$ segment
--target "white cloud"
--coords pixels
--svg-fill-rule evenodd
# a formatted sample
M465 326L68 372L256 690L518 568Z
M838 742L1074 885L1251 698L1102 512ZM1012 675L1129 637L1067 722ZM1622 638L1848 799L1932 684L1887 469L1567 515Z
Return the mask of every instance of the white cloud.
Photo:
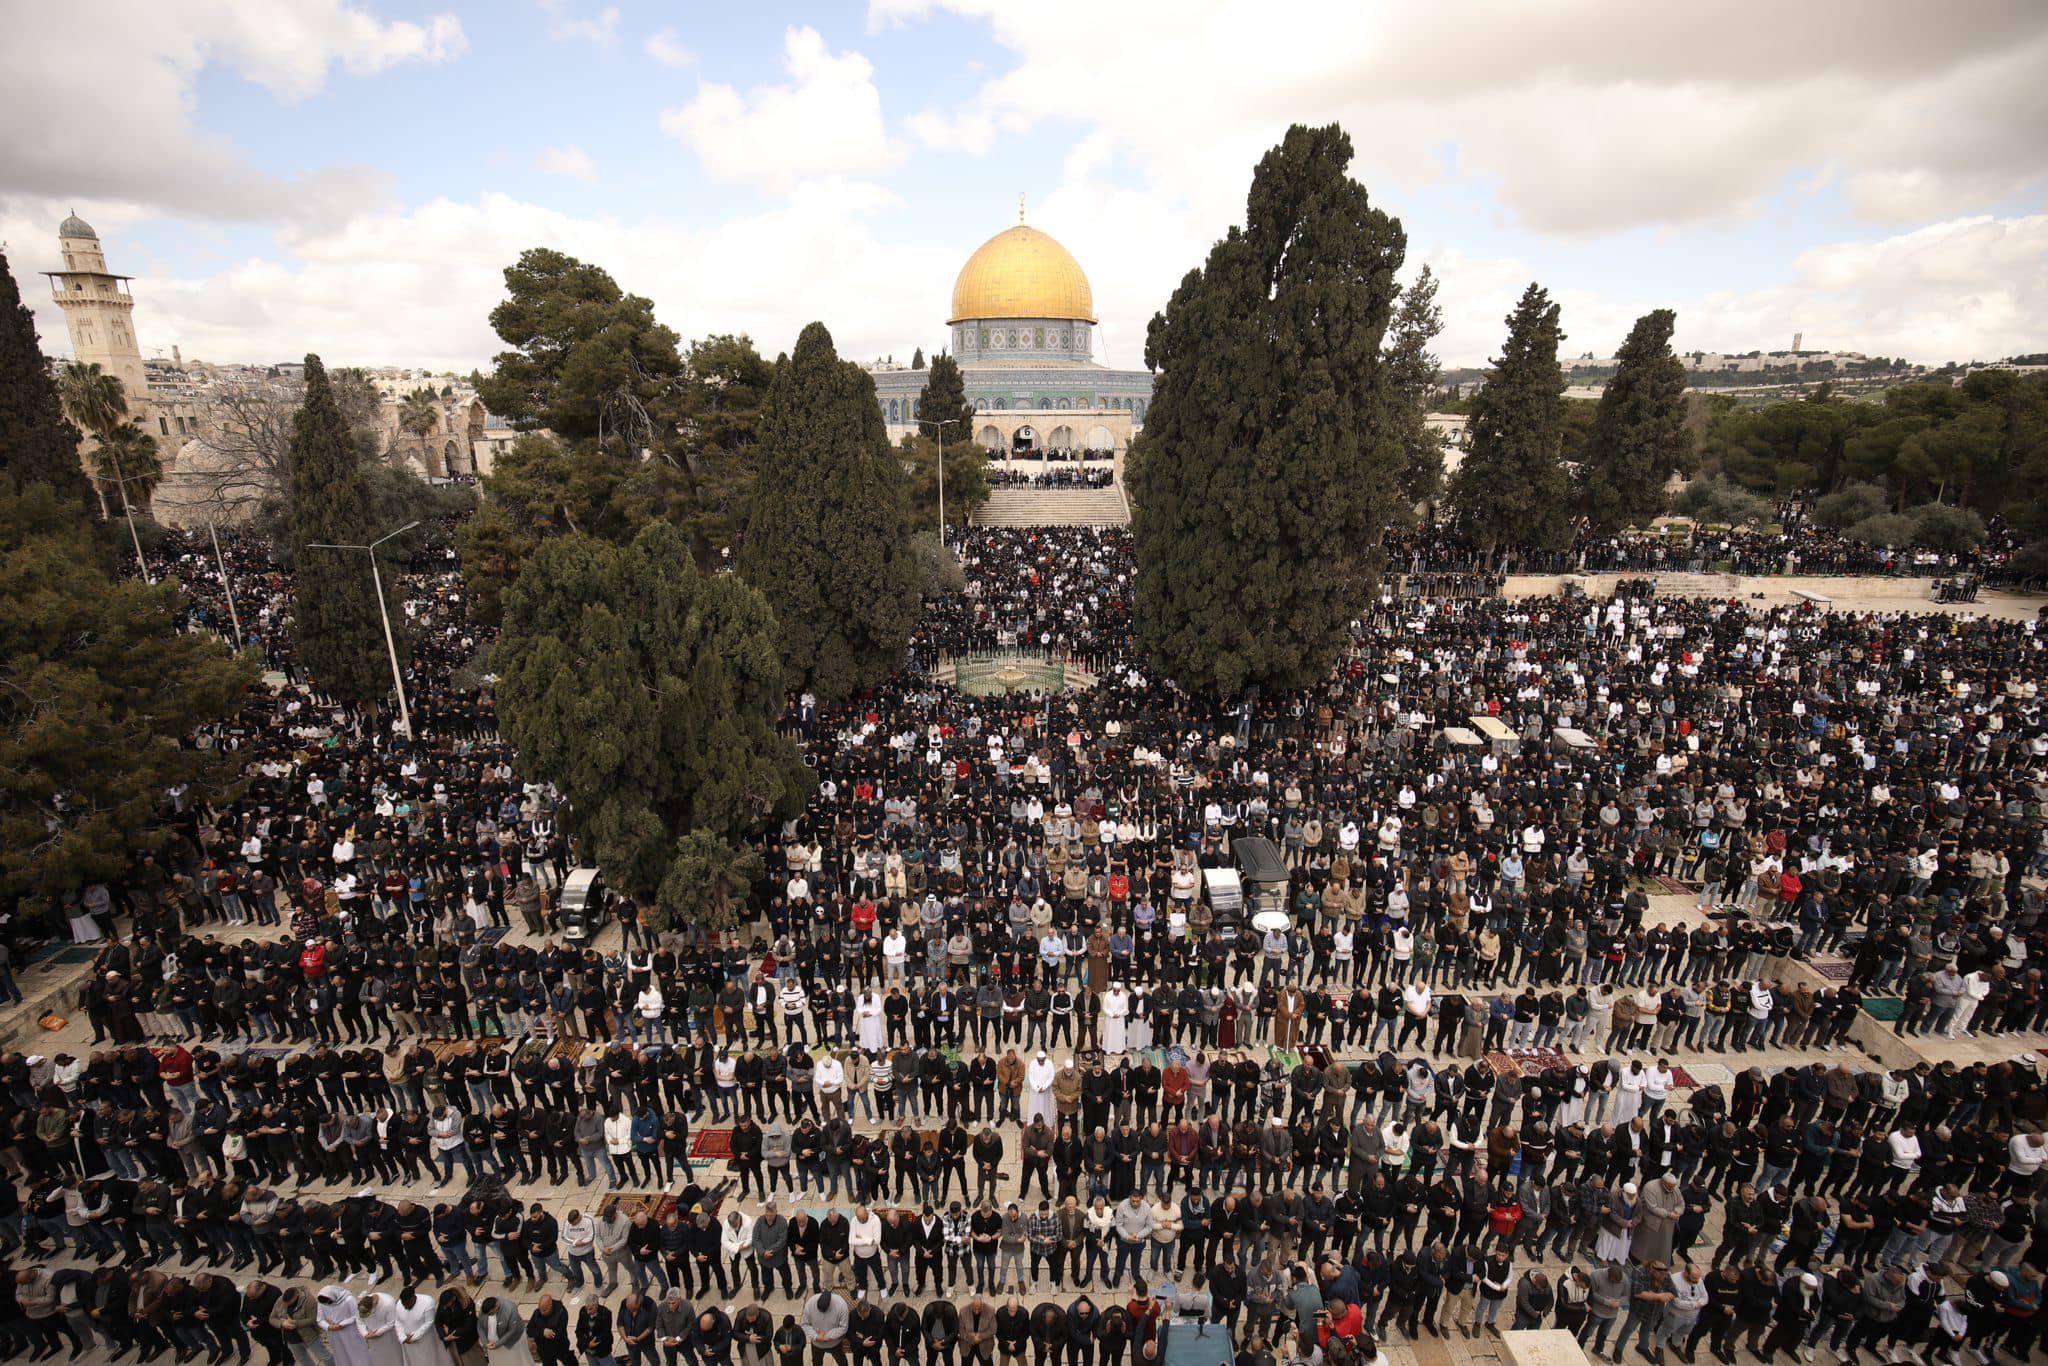
M923 146L938 151L962 151L977 155L985 154L992 148L996 130L994 120L984 112L972 110L953 116L932 108L911 115L905 125Z
M545 173L572 178L588 183L595 183L598 178L594 162L584 150L577 146L557 147L543 147L536 155L536 168Z
M972 127L1033 127L1048 120L1089 119L1158 187L1186 187L1222 176L1234 184L1290 122L1343 121L1357 143L1356 173L1369 185L1423 185L1446 174L1445 150L1455 149L1453 173L1485 183L1517 222L1546 234L1599 235L1637 227L1723 223L1749 215L1790 177L1838 166L1857 210L1888 224L1966 213L2048 179L2048 152L2034 131L2048 124L2048 9L2030 0L1991 0L1969 7L1969 23L1915 0L1728 0L1707 24L1682 7L1565 0L1543 5L1497 0L1446 6L1365 5L1353 0L1298 0L1252 20L1231 0L1043 0L1025 7L998 0L869 0L870 27L913 22L939 9L981 19L1015 63L976 94ZM975 149L957 120L936 115L912 128L938 145ZM1046 98L1049 91L1080 92L1078 101Z
M382 211L278 232L275 259L247 258L205 274L165 275L117 253L111 265L135 273L136 331L147 351L180 345L185 355L213 360L268 360L316 351L335 363L484 367L501 345L489 329L488 312L504 295L503 271L526 247L549 245L606 268L625 289L651 297L662 320L688 338L725 331L749 333L767 356L788 349L805 322L820 318L831 328L843 356L864 360L942 344L945 292L960 262L950 249L906 246L877 236L870 220L896 202L882 190L855 182L821 181L805 184L769 211L710 223L577 216L496 193L468 201L436 200L411 211ZM54 219L39 207L32 219L0 204L0 232L30 248L9 260L50 352L67 351L65 326L35 271L55 265ZM904 280L932 282L928 291L904 291Z
M540 0L540 8L549 16L548 37L556 42L587 42L609 48L617 42L621 13L617 6L607 6L593 15L585 15L576 6L574 0Z
M791 83L754 88L744 95L729 84L703 83L691 103L662 113L661 128L693 148L707 172L722 180L750 183L785 192L806 177L822 175L862 175L892 168L901 161L902 151L886 134L872 64L858 52L831 53L817 29L793 26L785 32L784 64Z
M678 69L689 67L697 61L696 55L682 43L673 29L663 29L649 36L643 44L643 49L648 56L661 65Z
M184 0L175 6L87 2L13 7L8 14L7 42L0 45L0 87L7 90L11 109L40 112L33 132L0 140L0 186L8 195L136 203L165 213L215 219L248 219L331 214L375 201L384 176L360 171L319 172L295 182L255 169L228 140L199 128L193 118L195 84L207 65L222 65L284 102L299 101L320 93L334 67L368 76L405 62L451 62L467 48L464 30L452 14L384 22L349 0L309 0L284 7L261 0Z

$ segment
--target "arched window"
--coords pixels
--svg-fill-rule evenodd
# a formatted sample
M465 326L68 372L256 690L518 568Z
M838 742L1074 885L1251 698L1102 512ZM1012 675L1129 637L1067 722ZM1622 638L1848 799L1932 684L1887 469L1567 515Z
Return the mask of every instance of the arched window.
M987 449L992 451L997 449L1003 444L1003 438L999 429L993 425L986 425L980 429L977 435L977 441Z
M886 421L891 425L900 425L900 405L898 399L890 399L887 403L887 411Z

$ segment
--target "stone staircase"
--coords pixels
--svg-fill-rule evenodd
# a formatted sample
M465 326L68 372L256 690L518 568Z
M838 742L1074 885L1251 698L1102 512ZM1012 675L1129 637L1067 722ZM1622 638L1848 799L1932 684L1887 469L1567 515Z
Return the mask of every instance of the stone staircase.
M1113 485L1106 488L1066 489L999 487L991 491L990 497L973 519L976 525L990 527L1060 526L1120 526L1129 523L1129 509L1120 487Z
M1655 582L1657 595L1666 597L1707 598L1723 599L1740 596L1739 584L1735 576L1721 573L1660 573L1649 576Z

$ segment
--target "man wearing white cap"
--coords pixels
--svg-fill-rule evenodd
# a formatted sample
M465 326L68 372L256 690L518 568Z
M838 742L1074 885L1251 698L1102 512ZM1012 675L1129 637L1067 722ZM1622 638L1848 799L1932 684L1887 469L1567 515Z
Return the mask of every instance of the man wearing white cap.
M1810 1271L1785 1280L1779 1290L1773 1326L1763 1344L1760 1356L1763 1361L1772 1362L1781 1348L1789 1357L1798 1354L1819 1315L1821 1303L1821 1284L1818 1275Z

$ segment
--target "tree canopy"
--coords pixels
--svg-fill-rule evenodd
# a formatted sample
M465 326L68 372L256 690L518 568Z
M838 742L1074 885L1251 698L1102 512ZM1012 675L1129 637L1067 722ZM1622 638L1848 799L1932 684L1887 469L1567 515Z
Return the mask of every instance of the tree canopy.
M679 529L655 522L623 546L580 533L546 540L505 598L503 631L492 657L503 730L533 774L554 781L568 798L568 825L615 884L684 915L702 909L710 892L696 881L708 865L728 866L746 834L800 809L811 782L796 746L775 729L785 694L777 625L762 595L733 576L700 574Z
M1661 308L1639 318L1618 352L1616 371L1605 387L1579 457L1582 462L1580 484L1584 514L1596 530L1607 531L1627 526L1645 526L1665 509L1665 485L1672 475L1690 471L1692 438L1686 427L1685 369L1669 345L1675 326L1675 312Z
M882 680L899 662L919 608L917 563L909 541L907 481L902 460L889 445L871 377L857 364L841 360L822 322L805 326L792 353L779 359L762 417L758 484L738 569L763 594L776 614L791 685L811 687L822 697L838 698Z
M654 446L673 424L677 390L685 370L676 333L655 321L651 300L624 292L606 271L549 248L532 248L504 272L509 297L491 310L490 324L510 349L495 356L493 373L483 378L478 391L487 407L523 430L548 429L567 442L618 434L643 446Z
M944 448L945 510L948 526L963 527L987 501L990 493L988 451L972 440L948 442ZM906 434L899 447L909 465L909 504L912 529L918 533L938 525L938 445L928 434Z
M1561 455L1563 375L1556 358L1562 335L1559 308L1539 285L1531 283L1507 320L1509 335L1486 383L1472 401L1469 450L1452 481L1452 500L1467 538L1489 551L1504 546L1533 549L1562 547L1573 534L1569 476Z
M1389 424L1393 380L1380 347L1392 314L1406 242L1399 223L1371 205L1366 190L1347 174L1353 146L1341 127L1292 127L1253 172L1244 229L1233 228L1185 278L1148 328L1146 364L1158 373L1145 429L1126 465L1138 561L1135 626L1155 667L1187 687L1231 696L1252 685L1296 687L1326 676L1346 638L1348 621L1367 598L1380 544L1409 458Z
M235 789L236 763L231 752L189 745L194 730L231 716L258 672L255 654L230 655L210 633L181 630L184 598L176 584L110 576L92 544L92 523L82 516L75 490L0 478L0 713L0 875L0 899L19 896L65 897L91 881L120 876L142 852L161 849L174 834L158 807L168 790L183 785L198 802L225 802Z
M532 249L505 272L509 296L490 314L493 326L507 346L478 387L485 404L525 432L552 436L549 446L526 445L521 459L500 466L482 482L488 500L501 505L480 531L506 564L567 525L624 543L656 517L682 528L700 568L710 570L747 522L754 475L753 449L772 370L744 335L711 335L680 353L676 334L654 320L650 301L624 292L606 271L549 249ZM561 488L576 485L578 518L565 518L561 499L528 497L517 485L535 479ZM485 594L494 601L503 581Z
M971 441L975 431L975 411L965 394L964 378L957 362L950 353L941 353L932 360L915 413L919 432L950 444Z
M1403 500L1411 506L1434 500L1441 490L1444 464L1442 443L1425 421L1440 378L1440 362L1430 348L1443 326L1441 308L1435 303L1439 284L1427 264L1403 292L1389 330L1384 357L1389 379L1389 437L1402 451L1401 491Z
M4 253L0 251L0 477L43 484L53 489L60 503L74 505L81 516L92 517L97 501L79 459L80 432L68 419L42 352L30 310L23 303Z
M374 525L361 447L355 441L318 355L306 356L302 404L294 424L290 454L291 482L290 536L298 560L294 583L294 610L299 656L318 691L352 706L390 697L392 688L383 623L368 557L361 551L308 549L315 545L365 546L393 528ZM384 572L386 594L396 588L395 563ZM394 634L402 631L403 613L391 611Z

